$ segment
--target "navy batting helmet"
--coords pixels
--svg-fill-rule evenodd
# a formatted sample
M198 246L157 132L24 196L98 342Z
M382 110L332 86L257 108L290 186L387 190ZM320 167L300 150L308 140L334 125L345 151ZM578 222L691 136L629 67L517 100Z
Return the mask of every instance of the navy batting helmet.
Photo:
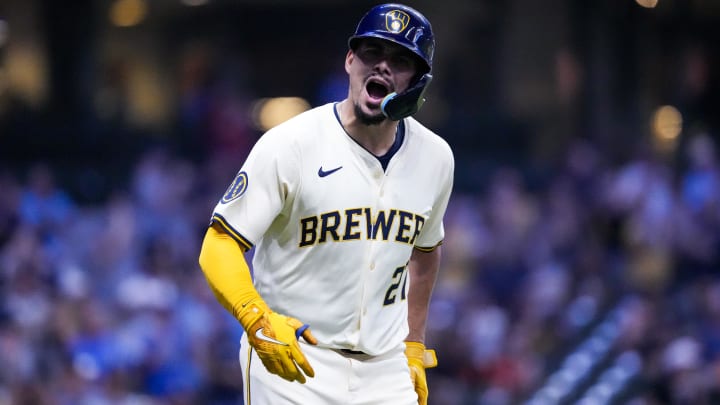
M390 41L405 47L419 57L424 63L426 69L424 73L431 72L435 43L431 25L427 18L413 8L400 4L389 3L376 6L367 12L360 21L354 34L350 37L348 42L351 49L355 49L360 39L365 38L378 38Z

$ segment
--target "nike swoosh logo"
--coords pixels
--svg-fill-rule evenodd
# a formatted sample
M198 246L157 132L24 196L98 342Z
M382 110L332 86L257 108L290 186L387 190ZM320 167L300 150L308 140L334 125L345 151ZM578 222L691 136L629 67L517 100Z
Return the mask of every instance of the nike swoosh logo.
M324 171L321 166L318 171L318 176L322 178L323 177L325 177L341 169L342 169L343 166L340 166L336 168L330 170Z
M258 328L255 333L255 337L261 340L272 343L277 344L284 346L288 346L288 344L277 340L267 336L263 333L264 328Z

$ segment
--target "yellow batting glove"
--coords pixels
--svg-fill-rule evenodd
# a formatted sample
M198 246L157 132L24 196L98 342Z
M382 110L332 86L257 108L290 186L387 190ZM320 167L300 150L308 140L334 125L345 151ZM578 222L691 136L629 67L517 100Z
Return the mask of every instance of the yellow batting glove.
M406 341L405 344L406 345L405 354L407 358L412 381L418 396L418 401L419 405L427 405L428 389L425 369L437 366L437 358L434 350L430 349L426 349L423 343Z
M300 335L310 344L316 345L317 341L306 325L296 319L273 312L262 300L258 298L244 305L239 314L239 319L246 332L249 343L256 351L263 364L268 371L290 381L306 382L305 376L314 377L314 371L301 351L298 342Z

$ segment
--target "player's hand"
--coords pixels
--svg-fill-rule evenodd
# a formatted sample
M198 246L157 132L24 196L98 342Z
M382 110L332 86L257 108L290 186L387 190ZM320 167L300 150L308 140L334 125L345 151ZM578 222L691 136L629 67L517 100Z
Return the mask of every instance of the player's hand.
M300 349L298 342L300 335L311 345L317 344L317 340L312 334L307 325L303 325L299 320L273 312L272 312L263 301L248 303L240 314L240 321L245 329L249 343L256 351L267 370L289 381L307 382L305 376L314 377L314 371Z
M437 366L437 358L434 350L426 349L423 343L406 341L406 345L405 354L407 358L412 381L418 396L418 405L427 405L428 391L425 369Z

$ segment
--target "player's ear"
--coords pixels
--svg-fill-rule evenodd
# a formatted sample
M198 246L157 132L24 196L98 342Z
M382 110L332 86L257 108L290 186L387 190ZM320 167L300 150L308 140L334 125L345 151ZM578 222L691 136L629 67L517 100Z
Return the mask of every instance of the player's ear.
M345 67L346 73L350 74L350 66L352 63L354 59L354 53L352 49L349 49L346 55L345 63Z

